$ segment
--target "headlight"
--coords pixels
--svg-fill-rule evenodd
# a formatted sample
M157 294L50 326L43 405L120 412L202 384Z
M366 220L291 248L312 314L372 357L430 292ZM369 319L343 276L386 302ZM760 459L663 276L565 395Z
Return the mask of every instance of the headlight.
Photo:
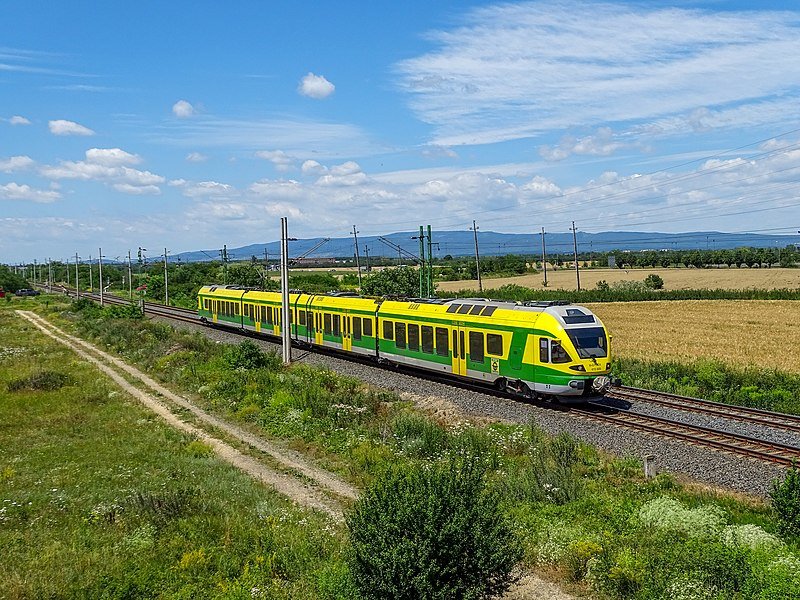
M572 370L580 372L585 372L585 369L583 365L575 365L568 367Z

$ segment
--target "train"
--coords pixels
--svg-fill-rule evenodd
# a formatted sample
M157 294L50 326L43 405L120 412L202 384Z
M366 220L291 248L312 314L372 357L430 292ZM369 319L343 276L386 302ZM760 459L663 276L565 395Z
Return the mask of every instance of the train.
M526 398L535 399L584 401L605 392L611 383L610 336L600 319L587 308L561 301L515 303L478 298L442 299L397 299L360 296L352 292L310 293L292 291L289 295L290 337L295 345L330 349L341 353L369 358L379 363L407 367L480 383ZM269 336L281 336L282 313L281 294L228 285L205 285L198 292L197 315L202 323L231 327Z

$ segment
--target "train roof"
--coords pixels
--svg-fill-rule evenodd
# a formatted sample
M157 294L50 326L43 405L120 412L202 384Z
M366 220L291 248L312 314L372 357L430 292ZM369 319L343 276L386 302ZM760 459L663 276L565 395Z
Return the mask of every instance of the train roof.
M502 301L485 298L454 298L448 299L393 297L389 296L383 298L360 296L354 292L344 291L321 293L312 293L299 290L289 290L293 294L302 294L310 296L329 298L337 305L337 301L362 300L371 301L377 304L390 303L404 304L406 309L413 304L415 309L423 305L440 306L446 313L469 313L473 316L490 317L496 310L513 311L520 313L545 313L554 317L566 326L588 326L600 323L590 309L562 300L519 302ZM264 292L255 288L231 285L207 285L202 288L212 292L219 290L230 292ZM473 306L485 306L478 316L473 310Z

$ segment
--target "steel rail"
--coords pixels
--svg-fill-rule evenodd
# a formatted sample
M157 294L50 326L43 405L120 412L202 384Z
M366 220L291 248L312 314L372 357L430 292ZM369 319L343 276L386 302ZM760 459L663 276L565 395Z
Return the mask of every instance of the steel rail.
M637 400L668 407L683 411L752 423L790 431L800 433L800 417L761 409L723 403L696 398L637 388L622 386L611 388L605 396L623 400Z
M665 437L679 439L697 445L709 447L769 462L790 466L794 461L800 460L800 447L764 440L750 436L723 431L703 426L684 423L661 417L615 409L611 412L593 412L597 410L610 410L607 405L596 403L589 403L588 408L578 410L579 414L593 419L611 423L622 427L644 431Z

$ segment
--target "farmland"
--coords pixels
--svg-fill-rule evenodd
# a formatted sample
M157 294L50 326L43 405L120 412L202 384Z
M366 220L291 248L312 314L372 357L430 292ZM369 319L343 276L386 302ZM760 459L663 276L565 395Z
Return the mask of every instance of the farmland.
M689 361L712 358L740 367L757 365L796 373L800 372L800 305L792 301L699 301L679 301L591 304L591 308L603 321L613 336L613 352L622 357L655 360L675 359Z
M779 268L709 269L681 268L669 269L595 269L581 270L580 275L582 288L594 288L599 281L603 280L610 284L620 281L629 280L643 281L647 276L654 273L663 278L665 290L700 289L776 289L800 287L800 269ZM504 285L514 284L535 289L544 289L542 272L520 276L489 279L483 279L483 288L498 288ZM548 288L574 290L577 283L574 270L562 268L556 271L548 270ZM445 291L456 291L465 289L478 290L477 280L438 282L438 289Z

